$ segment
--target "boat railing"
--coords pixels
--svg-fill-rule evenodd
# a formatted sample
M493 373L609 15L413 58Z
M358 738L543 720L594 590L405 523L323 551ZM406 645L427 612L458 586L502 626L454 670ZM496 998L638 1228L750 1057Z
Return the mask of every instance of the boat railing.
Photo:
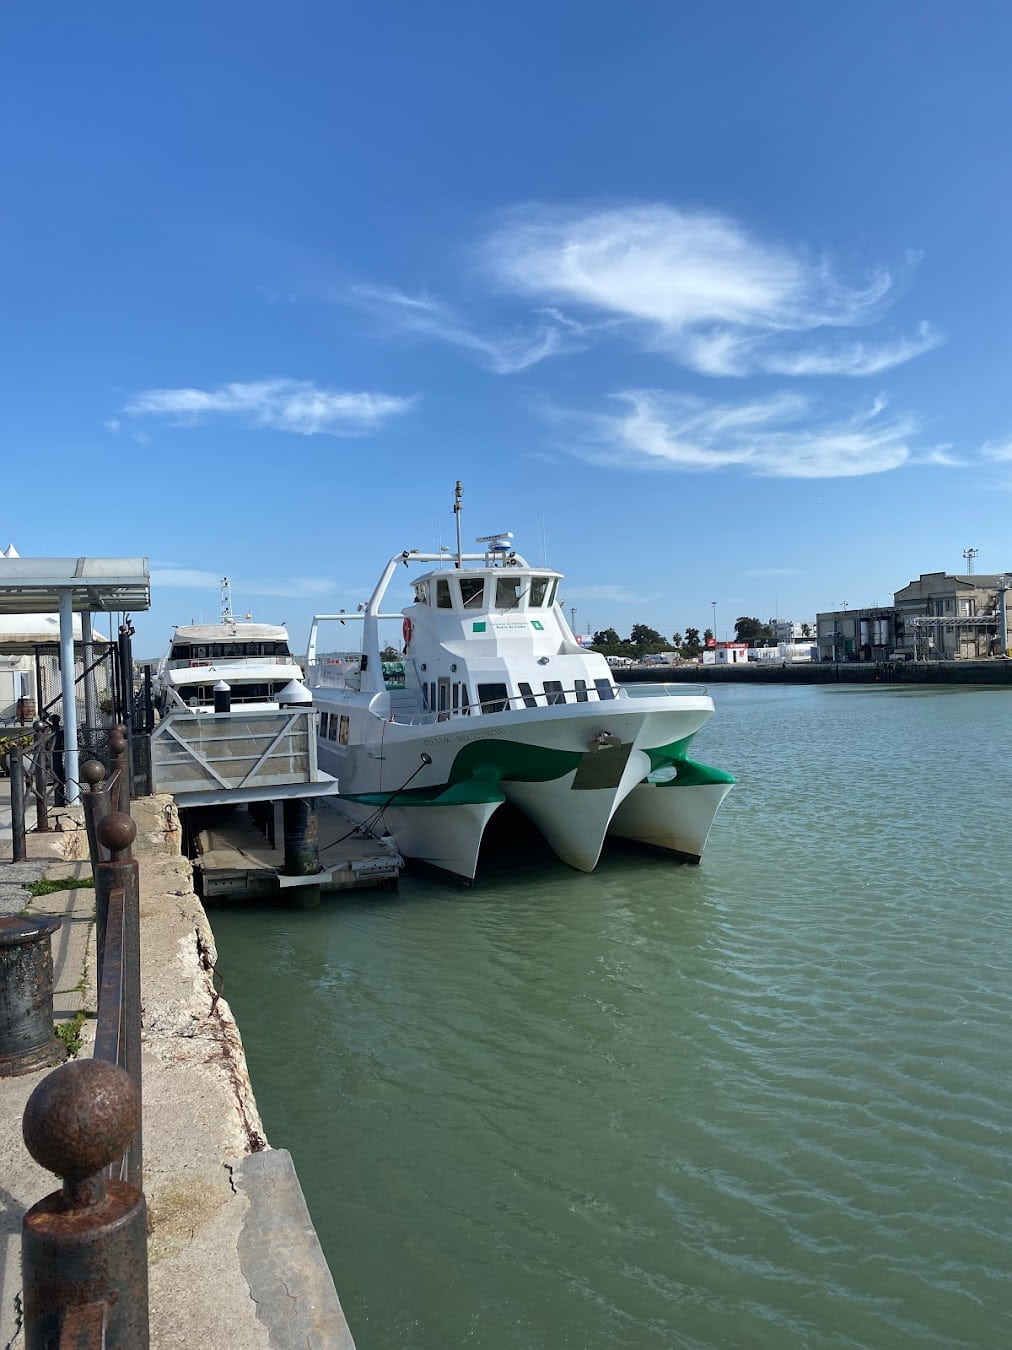
M573 688L511 696L506 695L478 703L472 703L464 708L433 710L409 713L392 710L389 720L402 725L429 725L465 717L473 717L513 711L533 711L566 704L608 702L627 697L626 690L611 685L612 693L603 699L597 689L580 689Z

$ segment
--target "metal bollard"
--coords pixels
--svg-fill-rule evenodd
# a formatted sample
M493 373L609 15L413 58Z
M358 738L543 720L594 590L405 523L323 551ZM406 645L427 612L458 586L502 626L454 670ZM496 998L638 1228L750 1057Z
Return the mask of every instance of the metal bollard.
M112 763L112 774L117 777L112 789L113 796L112 803L113 809L129 814L130 800L130 778L127 754L127 739L124 727L118 724L110 733L108 742Z
M63 1187L29 1209L22 1222L25 1350L46 1350L65 1343L98 1344L109 1350L146 1350L149 1344L146 1239L146 1203L142 1192L129 1182L105 1180L104 1169L121 1156L137 1126L140 1114L139 1094L129 1074L117 1066L94 1058L69 1062L46 1077L34 1090L24 1112L23 1131L26 1147L40 1165L63 1178ZM70 1341L71 1332L79 1335L90 1326L105 1330L99 1342Z
M0 917L0 1077L13 1077L62 1062L65 1052L53 1032L53 964L50 937L61 925L61 918L46 916Z
M105 790L106 771L104 766L100 761L92 759L86 761L81 768L80 776L87 789L83 796L83 806L90 858L93 869L98 862L104 860L106 855L98 839L98 827L111 810L110 792Z
M8 758L9 764L12 836L12 858L14 862L25 861L27 857L26 844L25 800L25 781L21 744L15 744L10 750Z
M36 801L36 831L40 833L49 832L46 773L45 768L49 737L47 724L37 718L33 724L34 737L33 752L34 774L34 789Z
M220 680L213 685L214 713L228 713L231 709L231 687L225 680Z

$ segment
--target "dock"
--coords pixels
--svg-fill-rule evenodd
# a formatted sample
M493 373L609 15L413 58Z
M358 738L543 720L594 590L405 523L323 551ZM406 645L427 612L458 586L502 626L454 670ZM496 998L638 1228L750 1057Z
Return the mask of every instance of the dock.
M196 885L206 904L256 900L280 900L287 889L317 883L322 894L366 887L395 887L404 863L393 845L360 830L338 811L322 804L316 814L318 825L318 849L322 871L312 876L288 876L283 873L284 856L280 807L269 803L267 816L258 811L261 826L244 806L222 807L202 820L196 834L196 855L193 861Z

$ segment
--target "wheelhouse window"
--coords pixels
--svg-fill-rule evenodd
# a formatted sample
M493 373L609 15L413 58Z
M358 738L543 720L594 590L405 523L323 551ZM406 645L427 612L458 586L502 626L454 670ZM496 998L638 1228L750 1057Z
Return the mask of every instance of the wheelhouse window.
M414 583L415 603L429 605L429 584L428 580L422 580Z
M513 575L514 576L499 576L496 581L496 608L502 610L511 609L517 607L524 592L524 578Z
M444 578L438 578L436 582L436 607L448 609L452 608L452 602L449 581Z
M604 701L614 699L615 695L614 687L609 680L602 678L597 678L594 682L598 695L599 700Z
M562 682L555 680L546 680L544 685L546 701L549 705L566 703Z
M330 717L327 735L327 738L332 741L336 741L338 728L338 720L336 715L331 715Z
M459 582L463 607L467 609L475 609L479 610L483 608L485 583L483 578L462 577Z
M574 683L576 702L584 702L588 701L587 683L582 679L575 679Z
M520 681L518 687L525 707L532 708L537 706L537 699L533 692L531 684L527 682Z
M553 578L547 576L539 575L532 578L531 582L529 606L539 608L545 606Z
M481 706L481 713L493 713L507 710L509 703L508 689L506 683L478 683L477 688L478 700Z

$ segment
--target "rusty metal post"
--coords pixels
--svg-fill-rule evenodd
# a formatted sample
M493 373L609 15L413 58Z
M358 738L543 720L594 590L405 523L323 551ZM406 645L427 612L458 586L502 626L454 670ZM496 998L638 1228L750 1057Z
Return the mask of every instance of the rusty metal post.
M89 846L89 854L93 869L98 862L107 860L107 855L99 843L97 831L99 825L111 811L110 792L105 783L107 773L104 766L99 760L86 760L81 769L81 777L86 789L82 799L86 829Z
M318 821L314 801L307 798L290 798L283 801L284 843L283 872L288 875L306 877L307 883L291 890L291 902L295 907L307 909L318 907L321 902L320 886L307 879L321 870L318 852Z
M52 934L60 928L61 919L49 916L0 917L0 1077L13 1077L61 1062L64 1057L63 1049L53 1032L53 984L54 972L51 945Z
M22 747L19 741L12 746L8 756L10 787L12 841L12 858L14 862L25 861L27 857L26 844L25 800L25 780Z
M136 836L136 825L129 815L112 811L97 825L97 839L110 858L94 865L96 897L96 948L100 993L99 1022L94 1055L120 1063L129 1072L136 1087L139 1102L141 1097L141 1029L139 899L139 868L130 848ZM121 972L119 1005L121 1012L117 1035L107 1038L102 1014L109 952L113 949L113 928ZM142 1171L142 1138L139 1125L130 1144L127 1179L140 1187ZM114 919L111 902L115 893L116 900Z
M63 1186L30 1208L22 1223L25 1350L53 1350L58 1344L94 1344L108 1350L147 1350L149 1343L145 1197L136 1185L105 1178L104 1169L122 1154L140 1119L140 1100L130 1076L123 1069L100 1060L87 1059L68 1062L41 1081L30 1096L23 1118L24 1142L37 1163L63 1179ZM104 1330L104 1337L93 1343L79 1339L88 1328Z
M40 833L49 832L47 790L46 758L48 751L48 728L44 721L37 719L33 724L34 737L33 746L33 782L36 801L36 830Z
M110 733L108 741L112 764L112 774L115 778L113 785L113 808L124 813L129 813L130 797L130 780L127 753L127 739L124 727L118 724Z

